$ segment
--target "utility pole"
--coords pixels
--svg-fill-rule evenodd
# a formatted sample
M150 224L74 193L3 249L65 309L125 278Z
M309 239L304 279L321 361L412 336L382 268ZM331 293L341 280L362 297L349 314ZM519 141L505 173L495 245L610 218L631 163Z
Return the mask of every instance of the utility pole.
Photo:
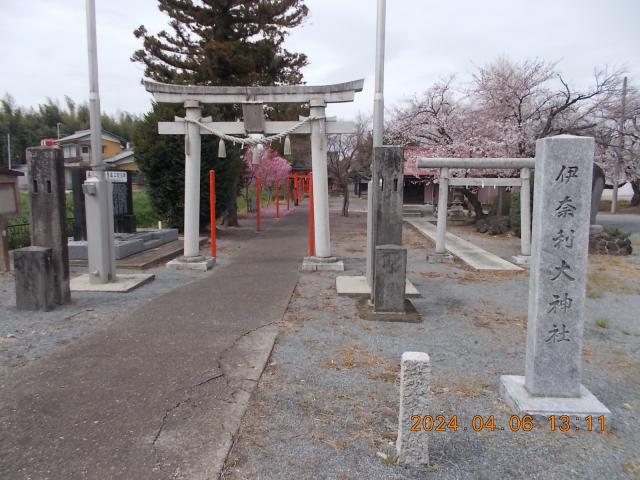
M375 72L374 116L373 123L373 147L382 146L383 142L384 128L384 70L385 48L386 10L386 0L378 0L377 13L376 57Z
M619 142L615 167L614 170L613 187L611 209L611 213L613 214L617 213L618 199L618 184L620 175L620 171L623 161L625 139L624 138L624 124L626 120L626 106L627 84L627 77L625 76L623 80L623 85L621 107L621 111L619 121Z
M56 126L57 130L57 139L60 139L60 125L62 125L62 123L61 122L57 122Z
M98 76L95 0L86 0L86 14L90 87L89 102L91 138L91 164L93 175L84 182L83 189L85 200L87 227L89 278L91 284L104 284L116 281L112 192L112 185L106 180L101 141L102 135Z

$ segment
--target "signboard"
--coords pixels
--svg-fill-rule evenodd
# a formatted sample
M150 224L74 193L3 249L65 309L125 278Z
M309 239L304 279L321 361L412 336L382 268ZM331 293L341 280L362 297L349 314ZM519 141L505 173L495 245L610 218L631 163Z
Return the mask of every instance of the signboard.
M113 183L127 183L127 171L105 171L105 179ZM86 179L96 176L92 170L86 170Z

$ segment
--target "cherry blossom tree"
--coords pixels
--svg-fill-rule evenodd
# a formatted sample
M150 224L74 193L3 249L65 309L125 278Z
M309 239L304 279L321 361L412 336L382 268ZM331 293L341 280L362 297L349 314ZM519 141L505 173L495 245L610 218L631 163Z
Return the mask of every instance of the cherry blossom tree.
M269 194L267 206L270 202L276 182L279 181L281 186L285 188L285 180L290 174L292 169L291 164L276 151L268 147L260 150L252 148L247 148L243 157L245 168L246 197L248 201L248 186L255 183L256 178L260 178L262 187L267 189ZM254 164L254 155L260 155L259 163Z
M535 154L535 140L557 134L592 135L599 122L598 116L604 106L616 96L621 75L620 71L595 70L591 87L583 90L574 89L556 69L555 64L538 59L514 62L506 58L500 58L476 69L471 84L463 88L455 86L455 77L450 77L431 86L420 96L416 96L395 110L387 127L388 141L421 148L427 156L474 157L529 157ZM482 209L475 190L467 188L461 191L474 206L477 218L482 218ZM482 176L515 176L517 171L483 169L478 173ZM457 169L450 172L452 176L462 177L470 176L470 171ZM410 173L416 167L409 164L407 169ZM437 179L437 171L432 176Z

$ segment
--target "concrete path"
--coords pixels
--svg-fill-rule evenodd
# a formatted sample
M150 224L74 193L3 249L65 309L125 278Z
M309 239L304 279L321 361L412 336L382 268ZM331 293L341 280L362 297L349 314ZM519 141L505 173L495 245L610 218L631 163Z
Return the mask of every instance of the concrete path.
M498 270L521 271L523 269L457 236L447 232L446 237L446 247L449 252L458 257L476 270ZM405 218L406 222L412 225L425 235L435 242L436 240L436 226L431 223L425 218Z
M88 335L48 356L17 370L2 381L0 388L0 478L4 479L194 479L217 478L250 396L269 356L277 333L277 322L281 320L298 278L298 268L306 246L306 214L300 211L269 227L256 238L243 243L230 265L215 268L202 279L158 297L111 323L102 330Z

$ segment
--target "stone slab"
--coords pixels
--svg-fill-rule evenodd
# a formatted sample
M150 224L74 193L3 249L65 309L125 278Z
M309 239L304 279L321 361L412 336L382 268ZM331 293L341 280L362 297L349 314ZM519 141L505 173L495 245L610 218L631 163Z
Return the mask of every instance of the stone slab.
M421 323L423 320L421 316L409 299L405 299L404 304L404 313L390 313L384 312L378 313L373 310L373 305L368 297L364 297L357 300L356 307L359 317L363 320L371 321L388 322L415 323Z
M400 400L398 420L399 424L396 445L399 464L411 467L424 467L429 464L428 438L429 433L425 431L411 431L411 427L415 422L411 420L413 416L423 416L433 414L430 403L431 373L431 364L429 355L422 352L403 352L401 359L400 390Z
M90 284L89 274L84 274L72 279L70 283L71 291L78 292L102 292L127 293L155 279L155 274L117 274L116 281L104 284Z
M177 258L168 262L165 267L180 270L188 270L207 271L214 267L216 261L215 257L205 257L202 261L186 262L181 258Z
M455 258L453 255L445 253L444 254L438 253L431 253L427 255L426 260L429 263L444 263L451 264L455 262Z
M370 296L371 292L371 288L367 281L366 276L338 276L336 279L336 288L338 295L355 297L364 296ZM410 297L421 297L420 293L410 280L406 280L405 296Z
M605 416L605 423L610 423L612 415L609 409L604 405L585 387L580 385L580 397L544 397L532 396L525 387L525 376L505 375L501 377L500 389L502 397L511 408L520 415L526 414L536 417L547 417L553 415L570 415L572 419L579 418L578 423L589 415L596 417Z
M531 256L525 255L516 255L511 257L512 262L518 265L526 267L530 264Z
M452 254L459 258L473 268L477 270L518 271L522 271L522 268L487 251L457 236L447 232L446 235L446 249ZM436 240L436 226L431 223L426 218L413 218L404 220L413 226L420 232L435 242Z
M304 272L327 271L344 271L344 262L333 257L328 259L316 257L304 257L302 265L300 270Z

